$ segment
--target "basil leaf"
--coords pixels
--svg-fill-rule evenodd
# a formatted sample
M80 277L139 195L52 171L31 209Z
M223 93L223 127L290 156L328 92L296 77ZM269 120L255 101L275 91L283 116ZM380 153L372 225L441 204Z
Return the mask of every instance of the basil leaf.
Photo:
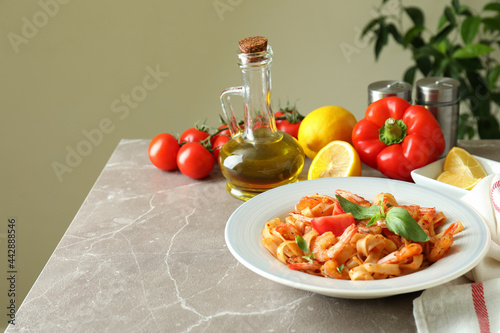
M337 270L341 275L344 267L344 264L341 265L337 267Z
M309 251L309 249L305 240L300 235L296 235L295 238L296 242L299 247L303 252L308 253Z
M336 195L337 200L338 200L341 207L344 211L352 214L355 219L363 220L365 219L372 218L373 216L378 214L380 210L379 206L375 205L369 206L371 207L366 207L355 204L339 195Z
M371 219L369 221L366 225L368 227L372 226L375 223L382 218L384 218L384 216L380 214L378 214L371 217Z
M400 207L395 207L387 212L385 219L386 224L389 230L405 238L418 242L424 242L430 240L429 236L425 233L417 222L413 218L408 211Z
M314 253L309 254L311 255L306 256L302 256L302 258L306 259L309 263L313 263L314 255Z

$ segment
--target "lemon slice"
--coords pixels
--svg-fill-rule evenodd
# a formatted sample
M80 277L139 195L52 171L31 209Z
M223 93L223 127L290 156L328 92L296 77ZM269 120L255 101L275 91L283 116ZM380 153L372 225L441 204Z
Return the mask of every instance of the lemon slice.
M308 171L308 179L334 177L361 176L361 162L358 154L352 145L345 141L336 140L329 143L319 151L312 161Z
M487 174L483 167L478 161L477 159L464 149L457 147L453 147L448 153L445 159L443 167L443 171L451 171L455 173L465 173L467 176L478 179L481 179L487 176Z
M454 171L445 171L440 174L437 179L439 181L468 190L470 190L476 185L480 182L481 178L475 178L469 175L467 171L467 168L463 168L461 172L458 168Z

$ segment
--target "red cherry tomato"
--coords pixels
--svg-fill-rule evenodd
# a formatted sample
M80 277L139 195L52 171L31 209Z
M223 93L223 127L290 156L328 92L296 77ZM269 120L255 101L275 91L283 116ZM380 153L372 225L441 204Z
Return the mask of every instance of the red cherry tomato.
M319 233L322 234L326 232L330 231L337 237L341 236L345 229L352 224L355 223L355 220L351 213L343 213L343 214L313 218L312 223L313 228Z
M297 139L298 135L299 128L303 118L304 118L299 112L292 108L288 107L283 111L279 111L275 113L276 123L277 129L286 133L287 133ZM285 119L278 119L283 118Z
M182 133L179 139L179 143L181 144L185 142L200 142L206 139L210 134L206 131L201 130L196 128L189 128Z
M197 142L188 142L183 145L180 149L177 155L177 163L178 167L183 174L189 177L196 179L201 179L209 175L212 170L214 166L214 159L210 151L201 144Z
M216 162L218 162L218 159L220 151L223 145L231 139L231 137L226 135L219 135L213 144L213 149L214 149L212 153Z
M211 137L211 141L212 147L214 147L215 141L221 136L231 136L228 126L228 125L223 124L218 127L217 131L221 131L219 133L215 134Z
M150 160L154 165L160 169L168 171L177 170L177 154L180 148L177 139L172 135L167 133L163 133L156 136L151 142L149 146L148 153Z

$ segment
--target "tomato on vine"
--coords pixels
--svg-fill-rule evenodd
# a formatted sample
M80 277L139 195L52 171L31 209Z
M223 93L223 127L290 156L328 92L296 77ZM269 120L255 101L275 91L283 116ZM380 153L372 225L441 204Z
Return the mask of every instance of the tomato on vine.
M163 133L156 136L151 142L148 149L148 153L151 163L157 167L162 170L168 171L172 171L177 169L177 154L180 148L180 146L177 140L173 135L167 133Z
M297 139L298 135L299 128L301 123L304 118L298 111L295 106L293 107L287 105L284 109L282 108L277 112L275 114L276 126L278 130L285 132Z
M196 125L195 127L189 128L184 131L181 135L179 139L179 143L182 144L186 142L200 142L206 139L210 136L208 129L205 125Z
M214 166L214 159L212 153L204 146L198 142L186 142L180 149L177 155L177 164L180 171L185 175L194 179L202 179L209 175Z
M219 154L221 149L223 145L231 139L231 137L227 135L219 135L216 139L212 145L213 150L212 153L216 162L218 161Z

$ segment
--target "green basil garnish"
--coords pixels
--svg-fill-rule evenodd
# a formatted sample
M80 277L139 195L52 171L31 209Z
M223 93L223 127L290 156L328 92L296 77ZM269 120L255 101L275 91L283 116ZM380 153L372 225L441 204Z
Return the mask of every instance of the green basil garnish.
M296 235L295 238L295 240L300 249L305 253L309 253L309 249L305 240L300 235ZM313 263L314 253L310 253L309 255L303 256L301 257L312 263L312 261Z
M369 207L360 206L338 195L335 195L342 209L346 212L350 212L355 219L363 220L370 219L366 226L370 226L380 219L384 218L387 228L391 231L405 238L418 242L424 242L430 239L428 235L424 232L420 226L406 210L400 207L393 207L385 214L382 207L382 202L378 205L373 205Z

